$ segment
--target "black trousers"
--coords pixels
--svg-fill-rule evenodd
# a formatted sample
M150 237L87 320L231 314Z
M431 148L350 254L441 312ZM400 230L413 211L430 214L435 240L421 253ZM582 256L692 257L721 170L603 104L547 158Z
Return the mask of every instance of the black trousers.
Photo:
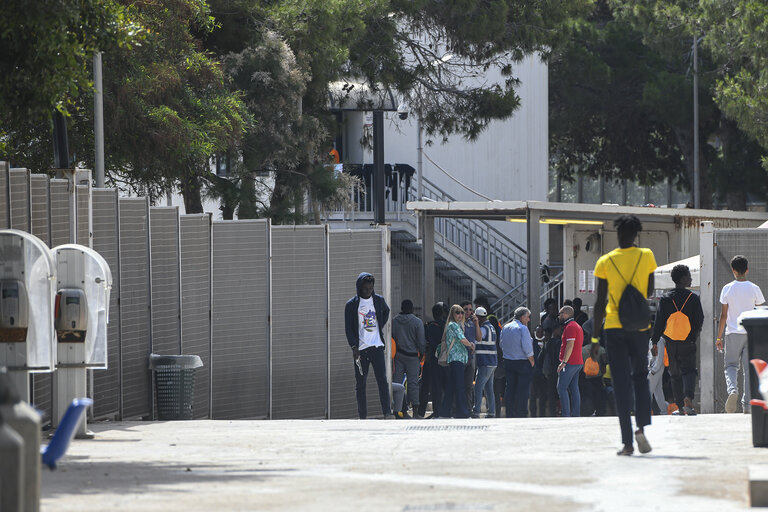
M359 419L367 419L367 402L366 385L369 367L373 367L374 373L378 388L382 411L385 416L392 414L391 413L389 386L387 380L384 351L384 347L371 347L360 351L360 357L363 373L361 375L355 362L353 361L356 383L356 395Z
M697 363L695 342L689 342L667 341L666 345L669 361L669 372L672 382L672 387L675 401L681 411L684 404L684 398L687 397L693 400L695 391L695 383L697 374L696 361Z
M617 414L619 418L621 431L622 443L626 445L633 445L631 416L634 401L634 409L637 427L641 428L651 423L651 416L650 395L647 375L648 331L629 331L622 329L605 329L606 349L610 366Z
M428 400L431 400L434 418L439 416L439 409L442 403L443 387L442 376L440 371L441 367L437 364L437 358L428 356L425 360L422 370L422 377L420 387L420 395L418 413L421 417L425 415Z
M506 411L505 412L507 418L515 417L520 419L528 416L528 400L530 392L530 384L533 373L533 369L528 359L518 360L503 359L503 363L506 377L506 386L504 399Z
M547 416L548 393L547 378L540 374L533 374L531 386L530 403L530 417L543 417Z

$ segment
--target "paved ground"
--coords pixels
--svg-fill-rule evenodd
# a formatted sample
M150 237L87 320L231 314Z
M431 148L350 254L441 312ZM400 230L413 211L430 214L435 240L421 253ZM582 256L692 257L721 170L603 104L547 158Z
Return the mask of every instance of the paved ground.
M219 421L91 423L90 428L98 434L94 440L75 440L56 472L44 471L42 511L153 511L346 510L432 511L449 510L569 510L715 510L719 512L748 508L748 465L768 463L768 449L752 448L750 416L738 414L689 417L654 417L654 425L647 430L653 453L624 459L614 454L620 443L617 418L578 418L453 420Z

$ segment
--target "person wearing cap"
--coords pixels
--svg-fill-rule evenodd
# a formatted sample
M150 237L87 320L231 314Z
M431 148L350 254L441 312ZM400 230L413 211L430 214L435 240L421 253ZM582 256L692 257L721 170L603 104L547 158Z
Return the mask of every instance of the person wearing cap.
M472 417L478 418L481 410L483 391L485 394L488 411L487 417L494 418L496 413L493 383L494 372L497 366L496 331L493 325L488 319L487 310L483 307L477 307L475 312L481 332L481 337L475 342L475 350L477 370L475 385L474 407Z
M403 377L407 377L407 391L408 399L412 404L414 416L420 418L424 416L419 414L420 397L419 390L420 354L424 354L426 349L425 332L423 322L413 314L414 309L413 302L406 298L401 304L401 312L394 317L392 324L392 335L397 348L394 360L394 367L393 382L403 382Z

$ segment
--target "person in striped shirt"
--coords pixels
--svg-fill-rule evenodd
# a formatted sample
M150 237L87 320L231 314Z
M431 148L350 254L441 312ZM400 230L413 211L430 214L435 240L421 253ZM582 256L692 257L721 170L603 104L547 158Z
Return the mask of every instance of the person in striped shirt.
M475 349L477 372L474 390L475 395L472 417L479 418L481 408L483 391L485 394L488 411L487 417L494 418L496 413L493 384L493 377L497 364L496 331L493 325L488 319L488 313L484 307L479 307L474 311L481 329L481 339L476 340Z

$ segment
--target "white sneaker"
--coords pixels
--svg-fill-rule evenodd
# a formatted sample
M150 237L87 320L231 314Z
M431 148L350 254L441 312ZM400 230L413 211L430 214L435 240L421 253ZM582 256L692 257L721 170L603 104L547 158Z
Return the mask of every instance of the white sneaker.
M649 443L643 432L637 431L635 433L635 439L637 443L639 452L644 454L650 452L652 448Z
M736 412L739 399L738 398L738 394L735 392L731 392L728 397L725 404L725 413L734 413Z

